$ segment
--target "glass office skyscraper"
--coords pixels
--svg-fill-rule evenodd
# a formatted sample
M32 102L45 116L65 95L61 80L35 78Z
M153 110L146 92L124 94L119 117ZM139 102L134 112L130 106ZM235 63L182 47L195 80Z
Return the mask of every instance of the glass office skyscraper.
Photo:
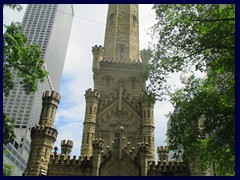
M73 5L69 4L28 4L22 23L24 32L28 39L27 44L38 44L42 52L42 57L45 61L44 68L50 73L43 83L39 83L38 92L34 93L30 93L30 95L26 95L20 83L20 79L16 76L16 71L12 71L15 81L14 89L10 91L10 95L8 97L4 97L3 104L4 111L15 121L15 130L16 138L13 144L8 144L7 148L9 152L5 159L10 163L15 165L14 175L21 175L24 170L25 170L30 149L30 130L39 120L42 106L41 101L42 93L47 90L52 90L59 91L62 73L66 55L69 38L74 14Z

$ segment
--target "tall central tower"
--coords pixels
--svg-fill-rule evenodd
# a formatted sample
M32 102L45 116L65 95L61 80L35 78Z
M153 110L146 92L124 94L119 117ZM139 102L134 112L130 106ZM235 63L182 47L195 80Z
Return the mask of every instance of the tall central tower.
M104 47L105 51L104 52L104 56L107 58L113 58L121 60L128 60L132 61L134 59L139 59L139 26L138 5L136 4L110 4L109 6L107 18L107 23L106 27Z
M138 147L138 142L146 142L150 145L149 160L154 160L154 131L153 108L153 104L148 102L144 101L143 92L145 90L146 84L143 74L144 65L146 65L147 60L142 57L142 63L139 59L139 27L138 4L110 4L108 10L104 47L100 46L95 46L92 48L93 58L93 65L92 65L94 85L94 90L88 89L85 94L86 100L86 110L84 122L81 152L82 157L86 156L89 157L93 154L92 141L96 138L100 138L104 140L104 145L103 149L112 148L115 140L120 137L120 126L124 131L125 142L134 147Z

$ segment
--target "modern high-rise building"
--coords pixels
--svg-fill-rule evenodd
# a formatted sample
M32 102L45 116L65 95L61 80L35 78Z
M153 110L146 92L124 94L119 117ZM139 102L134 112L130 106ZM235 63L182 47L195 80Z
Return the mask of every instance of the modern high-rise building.
M69 4L28 4L22 23L23 27L23 31L28 39L27 44L38 44L42 52L42 57L45 61L44 67L49 73L49 74L43 83L39 83L38 90L36 93L30 93L30 95L26 95L20 83L20 79L16 76L16 71L12 71L14 78L15 85L8 97L4 97L3 104L4 111L8 114L15 123L15 130L16 138L13 143L7 145L8 155L5 157L6 161L14 165L14 175L21 175L26 168L28 158L30 149L30 129L39 122L42 104L42 93L48 90L52 90L59 91L62 73L66 55L70 33L74 14L73 5Z

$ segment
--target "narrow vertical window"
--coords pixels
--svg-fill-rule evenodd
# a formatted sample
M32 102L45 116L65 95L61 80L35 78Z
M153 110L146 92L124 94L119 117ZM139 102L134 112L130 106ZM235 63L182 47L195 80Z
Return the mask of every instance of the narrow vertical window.
M92 141L94 138L94 133L92 133Z
M148 136L148 143L151 144L151 138L152 137Z
M44 156L46 159L48 151L46 147L45 152L45 156Z
M96 107L94 107L94 111L93 114L96 115Z
M137 18L134 14L133 16L133 27L135 27L136 26Z
M51 116L51 118L54 118L55 109L56 108L52 107Z
M114 16L113 12L110 16L110 25L113 25L114 20Z
M122 60L124 56L124 48L122 47L120 47L120 59Z
M92 114L92 107L90 107L89 112L89 114Z
M89 144L89 131L87 134L87 144Z

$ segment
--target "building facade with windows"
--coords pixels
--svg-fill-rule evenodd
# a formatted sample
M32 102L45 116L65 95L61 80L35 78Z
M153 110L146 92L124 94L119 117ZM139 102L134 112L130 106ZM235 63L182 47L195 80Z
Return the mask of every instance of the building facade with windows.
M39 83L37 92L26 95L20 83L20 80L17 76L16 71L12 70L12 73L14 77L15 86L10 92L9 96L3 98L3 108L6 113L15 123L15 130L16 138L13 144L8 144L7 147L9 154L5 157L6 161L14 165L14 175L21 175L26 168L28 158L30 150L30 129L34 126L39 123L41 108L42 93L48 90L54 90L59 91L60 87L61 78L67 50L70 33L74 14L73 5L69 4L29 4L26 9L26 11L22 22L23 30L28 40L27 45L32 44L38 44L42 52L42 57L45 61L44 67L49 73L49 74L43 83Z

